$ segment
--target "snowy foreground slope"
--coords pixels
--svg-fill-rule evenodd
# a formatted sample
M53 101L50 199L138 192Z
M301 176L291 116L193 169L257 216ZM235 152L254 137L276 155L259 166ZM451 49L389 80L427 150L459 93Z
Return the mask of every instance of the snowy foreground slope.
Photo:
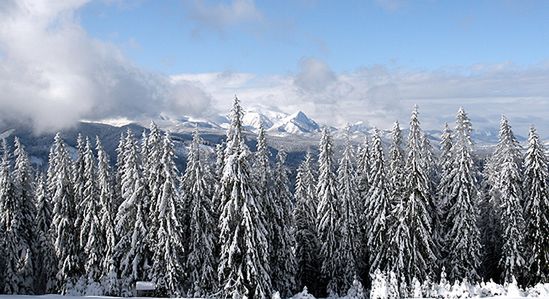
M404 298L415 298L419 299L436 298L446 299L477 298L497 298L504 299L527 298L545 298L549 299L549 283L541 284L525 289L521 289L514 283L502 285L491 282L473 285L464 282L460 283L456 282L452 287L448 284L444 286L433 284L427 290L425 285L417 285L411 288L411 294ZM360 283L355 283L348 291L346 296L338 297L330 297L334 299L338 298L343 299L385 299L396 298L392 293L390 285L378 285L374 282L373 289L369 292L364 292ZM155 298L153 297L123 297L101 296L84 296L40 295L0 295L0 299L69 299L92 298L100 299L105 298ZM317 299L309 293L306 288L301 292L288 299ZM277 291L272 297L274 299L281 299ZM423 298L418 294L424 294ZM424 295L429 293L429 297Z

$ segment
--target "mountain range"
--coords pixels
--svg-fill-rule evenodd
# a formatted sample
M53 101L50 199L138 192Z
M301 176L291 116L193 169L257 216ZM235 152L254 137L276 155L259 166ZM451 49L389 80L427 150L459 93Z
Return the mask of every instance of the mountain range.
M263 108L251 108L245 112L242 120L247 142L253 151L255 147L255 136L261 126L265 129L268 136L267 141L274 158L276 151L283 148L289 153L287 162L290 169L295 170L306 152L311 151L315 152L322 126L303 112L299 111L291 114ZM152 120L163 130L169 130L176 145L178 159L176 161L180 169L184 169L186 162L186 150L192 138L191 133L197 127L205 141L205 149L212 153L216 145L223 140L230 121L226 115L216 115L206 118L196 118L185 116L175 118L164 115L160 115ZM94 140L96 136L100 137L114 164L119 136L129 129L139 138L143 132L147 130L151 120L129 120L125 119L96 122L80 122L75 126L60 132L67 143L71 152L75 153L76 136L80 133ZM17 126L0 128L0 138L7 138L9 142L13 142L14 136L18 136L25 145L34 165L42 169L46 165L49 148L53 141L54 133L36 135L29 127ZM345 128L328 127L335 139L336 153L343 145L342 141L348 130L351 134L352 140L357 144L362 143L365 137L373 134L374 128L363 122L357 122ZM481 157L488 153L498 140L498 129L473 130L473 138ZM437 149L441 134L441 130L424 130L431 141L433 148ZM390 130L381 130L383 142L388 145L390 138ZM521 136L516 137L522 144L527 139ZM408 133L406 126L403 126L403 136L406 137Z

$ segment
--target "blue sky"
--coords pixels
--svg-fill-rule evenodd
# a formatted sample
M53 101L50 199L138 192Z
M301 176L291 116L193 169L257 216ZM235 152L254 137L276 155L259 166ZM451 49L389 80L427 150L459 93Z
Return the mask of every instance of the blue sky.
M129 119L153 119L162 114L208 118L227 112L236 93L246 106L292 113L301 110L322 124L341 126L360 121L384 129L389 129L395 120L406 123L413 105L419 104L423 126L429 129L439 129L447 122L452 122L461 105L468 111L476 129L498 128L500 116L504 113L520 135L526 135L529 125L536 125L542 134L549 135L549 1L515 0L487 1L395 0L347 1L284 0L280 1L220 0L65 0L61 1L5 0L0 2L0 121L29 121L37 131L51 131L71 126L80 120Z
M240 1L251 7L245 12L237 13L232 1L184 1L178 0L156 1L145 0L137 3L117 3L98 1L87 4L80 11L82 25L91 36L112 42L120 46L128 57L143 67L168 74L213 72L226 70L262 74L280 74L295 71L299 60L305 57L312 57L323 60L336 72L349 72L361 67L377 64L418 69L428 69L508 62L526 66L546 60L549 52L549 1L442 1L430 0L408 1L391 0L369 1L316 1L312 0L284 1Z

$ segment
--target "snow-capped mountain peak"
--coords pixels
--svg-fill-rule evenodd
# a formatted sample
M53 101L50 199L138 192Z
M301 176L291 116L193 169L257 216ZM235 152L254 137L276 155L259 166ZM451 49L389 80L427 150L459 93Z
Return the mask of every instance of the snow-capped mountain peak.
M243 115L242 122L244 128L253 131L257 131L261 126L265 129L267 129L273 126L273 121L270 119L265 115L260 112L256 111L248 111Z
M320 131L320 126L313 120L306 115L301 111L296 112L296 113L289 115L273 125L269 130L271 132L284 133L295 134L312 133Z

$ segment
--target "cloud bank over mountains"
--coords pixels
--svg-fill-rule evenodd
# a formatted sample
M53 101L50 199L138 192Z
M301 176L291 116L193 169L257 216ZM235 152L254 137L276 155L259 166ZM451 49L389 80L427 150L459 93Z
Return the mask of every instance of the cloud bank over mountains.
M469 112L476 128L498 127L500 114L507 114L515 128L525 131L530 124L536 124L541 134L549 134L549 121L546 116L549 109L549 63L521 67L508 62L499 64L452 67L436 70L418 70L382 65L367 66L347 72L338 73L322 60L306 57L296 62L296 69L285 74L264 75L223 70L213 73L191 74L160 74L143 69L127 58L120 48L111 43L90 37L79 22L78 11L88 3L84 0L74 0L46 2L38 1L14 0L0 2L0 119L6 123L15 121L30 123L37 132L58 130L72 125L82 119L95 120L124 117L129 119L158 117L159 113L200 117L228 111L235 93L247 105L275 106L286 114L302 110L322 124L341 126L348 122L364 121L373 126L389 128L396 119L406 123L413 104L420 105L421 119L426 128L439 129L445 121L452 122L457 109L462 106ZM194 19L198 31L201 27L222 33L224 27L264 21L264 17L251 0L237 0L226 5L208 6L200 1L190 2L193 8L187 17Z
M177 114L200 115L210 107L211 97L191 83L179 80L175 83L169 77L144 70L136 66L124 56L118 48L111 44L91 38L80 25L76 14L77 10L85 5L87 1L78 0L48 1L5 0L0 5L0 116L3 121L18 121L31 124L37 132L57 130L71 125L82 119L99 119L125 116L129 118L149 116L154 116L161 112Z
M174 81L183 80L193 82L211 95L219 110L227 110L233 95L237 93L245 105L275 105L285 112L291 113L301 109L320 123L339 126L363 120L373 127L389 128L396 119L406 124L412 107L416 104L420 105L421 119L426 128L440 129L445 122L452 122L459 107L463 106L472 117L475 128L497 128L502 114L510 118L514 127L525 132L531 124L537 125L541 132L549 133L549 122L546 118L549 107L549 90L546 84L549 80L549 65L530 66L526 68L507 63L499 65L478 65L467 67L432 71L410 70L380 66L365 67L349 73L337 74L321 61L310 58L301 61L296 74L265 76L243 73L186 74L174 76Z

